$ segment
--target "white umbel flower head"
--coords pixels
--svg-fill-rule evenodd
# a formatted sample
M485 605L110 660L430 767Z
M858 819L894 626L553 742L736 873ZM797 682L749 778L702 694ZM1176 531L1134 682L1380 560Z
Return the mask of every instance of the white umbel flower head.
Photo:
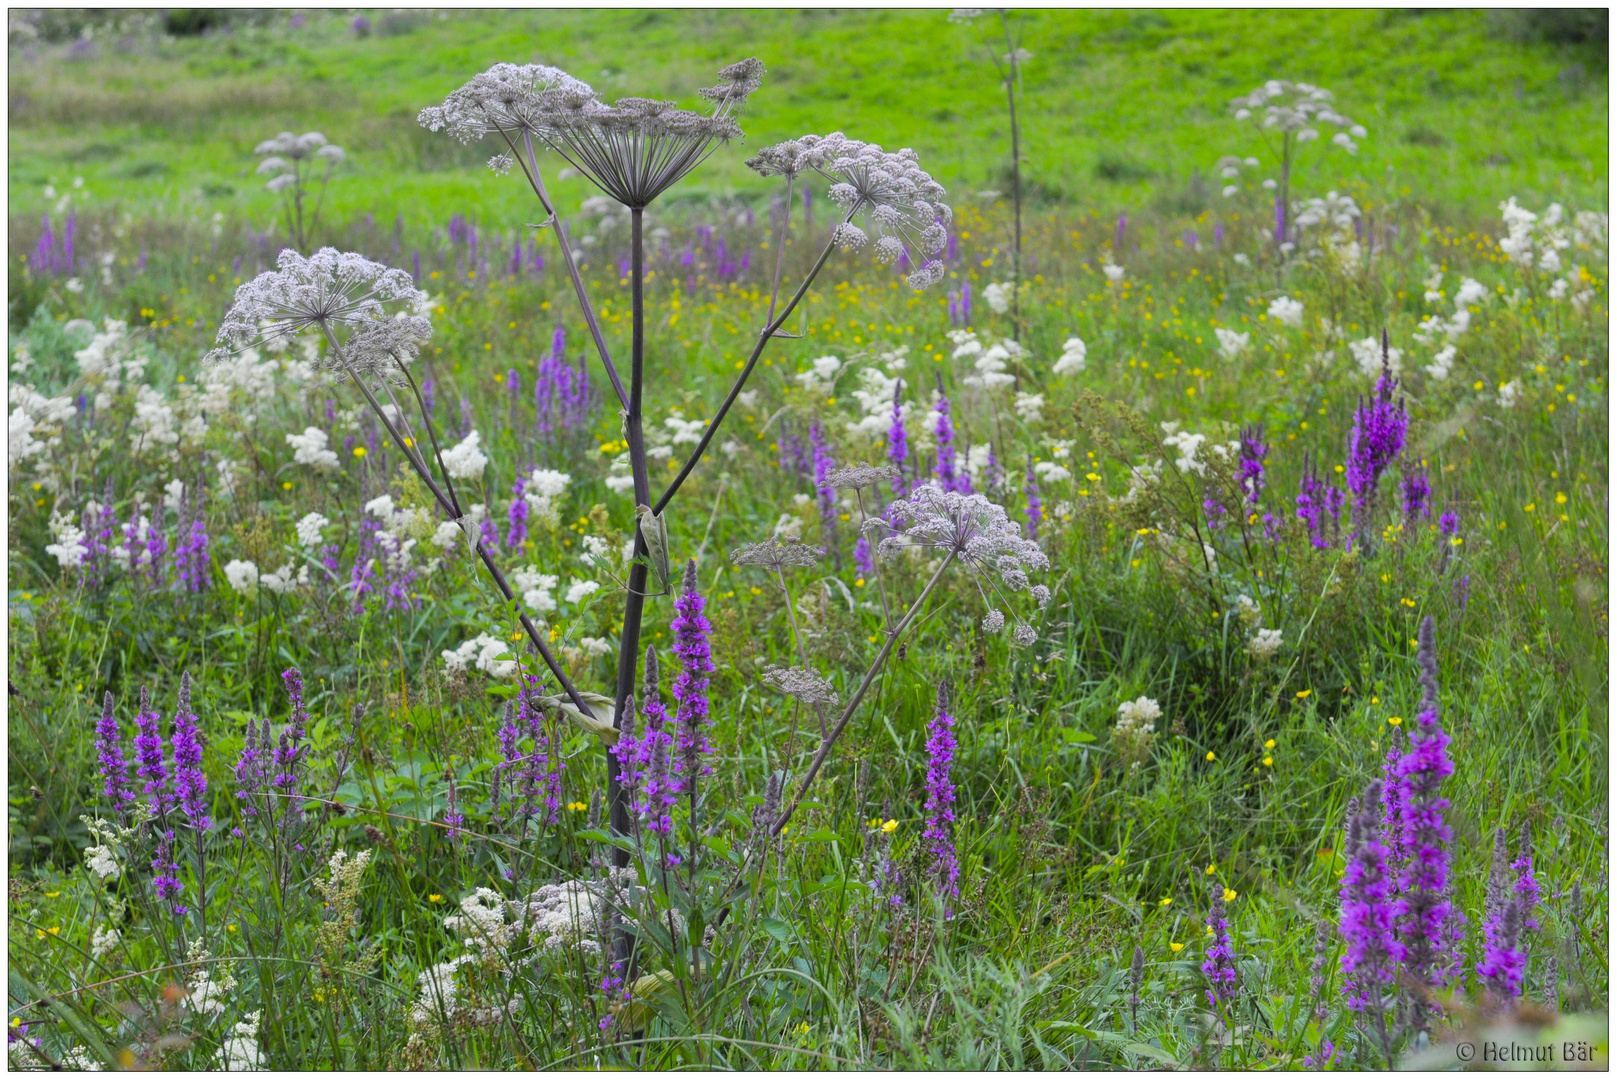
M209 368L225 363L235 354L261 343L282 343L313 327L337 340L315 359L316 367L340 376L366 374L387 377L401 364L414 359L421 342L431 335L430 320L410 313L425 305L427 297L404 271L389 268L358 255L327 247L306 258L290 248L281 250L275 271L267 271L238 287L235 300L221 324L216 347L203 358ZM398 304L397 318L389 315L386 304Z
M1292 299L1286 296L1281 296L1272 301L1267 311L1269 317L1288 327L1298 328L1302 326L1303 314L1303 305L1300 301Z
M311 512L300 519L296 524L295 529L300 545L307 547L312 547L320 543L322 535L322 530L330 524L330 520L323 515L316 512Z
M1068 338L1063 346L1063 352L1051 369L1057 375L1079 374L1085 370L1087 353L1086 343L1079 337L1074 336Z
M1251 332L1239 332L1222 327L1217 327L1215 333L1221 355L1228 360L1234 360L1247 351L1251 341Z
M327 471L337 468L338 458L335 452L327 448L328 435L322 430L309 425L301 434L288 433L284 437L287 445L294 450L294 463L310 465L322 471Z
M1270 659L1277 655L1282 646L1282 631L1278 629L1263 628L1257 630L1248 643L1249 652L1255 660L1262 662Z
M225 575L230 586L236 593L249 594L259 583L259 573L256 564L249 560L236 559L228 563L225 568Z

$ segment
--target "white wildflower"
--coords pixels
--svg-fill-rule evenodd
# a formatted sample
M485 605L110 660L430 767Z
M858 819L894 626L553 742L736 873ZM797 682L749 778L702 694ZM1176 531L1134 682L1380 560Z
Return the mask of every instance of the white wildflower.
M1282 631L1277 629L1258 629L1248 644L1248 649L1253 658L1258 661L1267 661L1277 654L1282 646Z
M1052 372L1057 375L1065 375L1082 373L1086 367L1087 346L1081 338L1074 336L1068 338L1064 344L1062 354L1052 367Z
M259 570L253 561L236 559L228 563L225 568L225 574L230 587L238 593L249 594L259 582Z
M115 927L110 926L97 929L93 934L91 944L91 954L93 958L98 959L115 950L122 944L121 932ZM110 875L100 875L105 877Z
M324 430L308 425L301 434L287 433L284 437L286 444L294 450L294 463L309 465L321 470L332 470L338 466L338 455L327 447L328 437Z
M1282 295L1275 299L1270 305L1267 311L1268 316L1286 326L1297 328L1302 326L1303 306L1301 302Z
M452 479L474 479L480 477L488 462L487 456L479 449L480 433L475 430L454 446L444 451L442 455L443 465Z
M1521 396L1521 387L1519 379L1514 379L1500 385L1498 396L1498 402L1501 407L1512 408L1517 403Z
M1228 360L1234 360L1247 351L1251 341L1251 332L1238 332L1219 326L1215 331L1219 349L1224 358Z
M1004 314L1008 312L1014 292L1014 285L1008 282L994 282L986 286L983 291L983 298L995 314Z
M214 1061L215 1068L221 1071L258 1071L264 1067L264 1059L257 1040L262 1014L260 1010L245 1014L242 1021L235 1024L222 1044Z
M571 605L577 605L601 588L597 581L587 580L576 580L569 586L565 595L565 601Z
M1042 410L1044 406L1044 395L1019 392L1015 395L1014 410L1017 416L1028 423L1038 423L1042 418Z
M320 543L323 529L330 525L330 520L323 515L316 512L312 512L302 517L296 524L295 528L298 542L305 547L312 547Z

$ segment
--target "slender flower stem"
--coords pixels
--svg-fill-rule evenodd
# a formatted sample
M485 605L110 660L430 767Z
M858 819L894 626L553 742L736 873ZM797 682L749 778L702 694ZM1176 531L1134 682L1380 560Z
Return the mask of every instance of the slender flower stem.
M524 133L524 158L507 136L507 141L548 216L547 222L553 229L584 317L606 372L622 407L628 408L629 396L623 385L604 339L599 323L584 287L569 243L562 228L561 221L547 192L538 167L530 133Z
M871 562L883 608L885 633L891 634L893 625L891 611L880 568L880 558L872 558ZM856 497L858 501L861 514L861 525L868 517L863 498L863 489L856 489Z
M1022 194L1020 176L1020 137L1015 96L1016 85L1019 81L1019 67L1016 48L1011 39L1006 11L1001 10L1000 17L1008 54L1009 69L1006 82L1012 150L1012 176L1014 219L1014 239L1012 251L1013 288L1011 302L1013 340L1020 342L1021 325L1019 304L1022 264Z
M772 287L769 312L766 318L766 324L773 320L778 297L784 257L784 250L789 230L792 202L792 192L794 176L788 175L786 179L786 187L783 218L777 245L777 258Z
M773 835L779 833L790 820L834 745L849 723L855 711L884 665L887 658L905 629L909 627L929 596L958 554L952 550L890 635L865 675L858 689L845 706L842 714L835 726L825 738L807 770L791 803L769 831Z
M701 458L725 417L744 387L768 343L793 312L827 261L834 246L835 230L832 239L828 241L815 263L783 311L760 332L759 339L743 369L713 419L708 425L696 447L653 507L654 512L660 514L677 492ZM854 211L850 211L843 223L851 221Z
M427 486L441 507L458 521L463 516L455 503L445 494L390 421L372 391L358 377L354 382L395 441L399 444L412 468ZM520 605L516 605L516 612L523 628L544 662L577 709L586 717L595 715L584 701L549 649L538 629ZM480 539L474 548L494 582L508 604L516 604L515 594ZM326 332L334 347L338 345L327 327Z
M802 635L796 620L792 600L784 579L782 570L777 568L776 573L778 582L786 604L786 610L798 653L800 664L806 669L808 665Z

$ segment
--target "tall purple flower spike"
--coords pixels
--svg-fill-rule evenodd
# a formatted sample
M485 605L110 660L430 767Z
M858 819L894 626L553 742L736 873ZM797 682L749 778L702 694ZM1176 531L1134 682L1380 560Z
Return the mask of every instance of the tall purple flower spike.
M208 811L207 780L201 766L203 752L197 722L198 718L191 710L192 683L187 670L182 675L171 741L174 764L174 794L180 808L194 829L205 832L212 824Z
M148 799L159 820L164 820L173 803L173 797L167 787L167 771L165 766L159 714L152 709L149 690L143 685L140 692L140 708L135 718L136 732L134 742L137 765L136 775L145 781L142 792Z
M1201 970L1209 985L1205 991L1209 1007L1215 1009L1234 1000L1237 988L1237 973L1234 963L1234 951L1228 928L1223 885L1215 882L1212 887L1213 893L1209 914L1206 924L1212 933Z
M96 745L100 766L99 773L104 783L102 795L110 801L112 810L121 815L132 809L136 802L135 793L128 787L130 762L125 758L122 746L122 735L115 716L113 695L109 692L105 692L103 712L96 729Z
M959 863L953 836L955 789L951 777L951 768L957 746L953 730L954 719L950 713L947 686L939 685L934 716L929 726L926 747L928 755L926 814L927 820L922 839L931 858L931 873L945 899L947 913L949 901L958 898Z
M1395 978L1397 966L1404 958L1405 949L1393 930L1398 905L1394 897L1394 880L1388 864L1389 853L1378 828L1377 809L1382 803L1382 782L1373 780L1363 795L1360 811L1350 826L1354 833L1351 856L1342 882L1341 931L1347 946L1340 961L1348 1007L1356 1012L1372 1007L1378 1014L1384 1009L1386 992Z
M1385 329L1382 336L1383 360L1382 371L1368 405L1362 398L1356 412L1345 469L1347 486L1354 496L1357 525L1362 531L1370 507L1374 501L1378 482L1390 464L1404 451L1408 428L1408 416L1401 397L1394 403L1398 382L1392 375L1389 364L1389 340Z
M1433 991L1451 980L1450 957L1456 946L1449 878L1451 830L1443 817L1450 804L1441 794L1442 781L1455 769L1447 753L1449 738L1440 723L1434 620L1429 615L1420 626L1417 656L1423 693L1409 751L1396 766L1403 823L1401 845L1408 861L1400 876L1396 927L1405 952L1405 971ZM1410 1022L1416 1030L1427 1030L1430 1020L1423 998L1417 995L1412 1002Z
M709 638L712 627L703 614L705 603L699 592L695 559L687 561L681 594L676 603L676 617L670 626L674 638L673 651L682 663L682 669L672 688L672 695L677 704L675 716L678 746L677 771L687 784L694 782L696 776L711 773L713 769L703 759L713 751L707 740L706 730L710 725L708 692L709 676L715 669L711 661Z

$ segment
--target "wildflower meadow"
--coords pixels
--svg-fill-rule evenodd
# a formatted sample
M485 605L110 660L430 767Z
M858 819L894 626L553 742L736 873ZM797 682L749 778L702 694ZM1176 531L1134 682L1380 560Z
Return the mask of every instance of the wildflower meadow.
M11 1069L1188 1069L1607 1068L1609 976L1607 90L1604 13L1083 11L12 11L9 18L8 473L8 1059Z

